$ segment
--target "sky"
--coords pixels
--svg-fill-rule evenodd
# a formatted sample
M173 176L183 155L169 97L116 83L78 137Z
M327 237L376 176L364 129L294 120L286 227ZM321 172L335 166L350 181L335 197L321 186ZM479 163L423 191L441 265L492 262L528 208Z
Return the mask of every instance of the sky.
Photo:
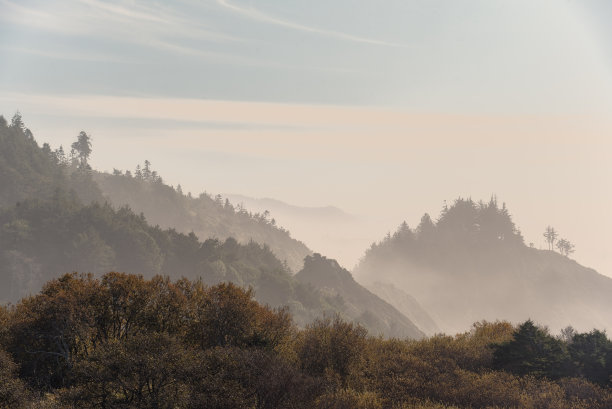
M332 205L374 221L377 227L365 233L373 242L405 220L414 227L425 211L436 216L444 203L461 196L486 200L493 194L507 204L527 243L545 247L542 231L550 224L576 245L575 259L612 277L611 239L612 113L612 25L612 2L601 0L309 0L239 0L113 1L91 0L0 0L0 113L9 118L18 109L39 142L68 146L82 129L93 136L92 166L101 170L132 169L147 158L169 184L181 184L184 191L241 194L254 197L270 197L306 207Z

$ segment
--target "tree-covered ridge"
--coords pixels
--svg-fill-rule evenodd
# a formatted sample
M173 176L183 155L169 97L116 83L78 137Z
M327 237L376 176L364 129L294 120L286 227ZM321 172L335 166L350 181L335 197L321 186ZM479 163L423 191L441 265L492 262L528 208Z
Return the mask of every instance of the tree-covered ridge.
M506 319L517 322L532 318L557 330L573 323L583 329L597 328L612 329L612 296L612 279L580 265L565 255L550 250L539 250L526 245L507 208L493 198L488 202L476 202L470 199L458 199L450 206L444 206L436 222L426 213L414 230L404 222L395 233L372 245L354 271L355 277L366 285L376 282L389 283L415 297L432 316L443 331L456 332L481 319Z
M415 229L411 229L406 222L402 223L393 235L389 234L380 243L375 243L367 250L362 264L366 264L369 259L380 259L397 257L398 253L427 264L437 264L441 267L450 265L469 268L470 261L486 256L499 255L511 249L524 247L523 237L515 225L505 205L500 206L494 197L488 202L475 202L471 199L456 199L452 206L444 206L436 222L427 214L423 215L419 224Z
M29 129L25 127L20 114L16 113L10 124L0 115L0 207L11 206L20 201L29 198L51 198L57 189L67 192L71 191L85 201L102 201L102 195L96 184L91 179L90 169L86 166L80 166L75 153L73 162L64 152L62 146L53 152L47 143L40 147Z
M179 231L187 233L192 231L201 237L215 237L222 240L232 236L241 243L247 243L252 240L261 244L267 244L280 260L286 261L291 270L295 272L301 269L303 258L311 252L303 243L292 238L289 232L276 224L275 220L267 213L259 214L251 214L239 205L234 206L228 200L223 201L219 195L213 197L205 192L193 198L190 193L184 194L180 186L174 188L164 183L162 177L152 170L150 162L146 161L143 166L138 166L134 172L115 170L112 174L104 173L95 173L94 178L106 198L116 206L129 205L134 211L144 213L150 222L166 228L175 228Z
M312 256L307 256L304 261L304 268L294 277L300 282L315 287L331 297L336 297L342 300L342 311L345 317L360 323L368 328L371 333L387 335L387 337L420 339L425 335L413 322L395 308L357 283L353 278L350 272L343 268L334 260L316 253Z
M280 259L285 261L294 272L301 269L303 258L311 252L303 243L292 238L289 232L276 224L269 214L250 214L240 207L203 194L196 198L183 194L179 186L175 188L168 186L146 160L143 167L138 166L134 173L115 170L113 174L101 173L91 169L88 161L92 151L91 137L83 130L77 135L68 152L61 146L53 150L46 142L41 148L23 121L18 112L9 123L0 116L0 209L26 199L50 199L59 190L71 193L85 203L110 201L117 209L129 205L136 213L143 213L152 224L157 224L164 228L174 228L183 233L195 232L199 237L223 240L232 237L244 244L254 241L262 245L266 243Z
M39 294L24 299L11 308L0 307L0 407L21 408L205 408L210 409L267 408L448 409L457 408L606 409L612 406L612 343L603 332L577 333L568 329L557 339L529 321L515 327L506 322L476 323L470 331L452 337L440 335L419 341L372 337L363 327L334 318L318 320L301 330L296 327L286 310L266 307L254 302L252 293L231 284L206 285L185 279L175 281L159 276L147 280L135 275L109 273L100 278L73 273L47 283Z

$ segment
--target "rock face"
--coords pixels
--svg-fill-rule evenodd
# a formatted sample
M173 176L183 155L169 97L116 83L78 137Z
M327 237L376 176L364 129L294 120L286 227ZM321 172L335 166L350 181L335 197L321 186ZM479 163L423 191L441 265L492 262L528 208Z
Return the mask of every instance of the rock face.
M373 334L380 334L389 337L421 339L426 335L412 321L394 307L356 282L350 272L340 266L335 260L326 258L316 253L312 256L305 257L304 267L295 277L300 283L309 284L330 296L338 298L342 315L346 318L362 324Z

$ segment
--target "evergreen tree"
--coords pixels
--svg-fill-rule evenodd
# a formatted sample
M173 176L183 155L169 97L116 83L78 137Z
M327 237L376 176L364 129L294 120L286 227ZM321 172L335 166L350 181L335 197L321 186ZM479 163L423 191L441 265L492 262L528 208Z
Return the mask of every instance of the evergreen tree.
M548 225L543 235L545 237L546 241L548 244L549 250L554 250L555 241L556 241L558 236L558 232L552 227Z
M557 379L565 375L568 363L568 357L561 341L551 336L544 330L535 325L532 321L528 320L519 326L515 332L511 341L495 346L494 357L494 368L505 370L518 375L532 375L538 377L547 377L553 379Z
M91 138L86 132L82 131L78 134L77 141L71 145L72 151L70 152L74 152L74 157L77 159L79 168L88 168L88 159L92 151L92 147Z
M17 111L12 118L10 127L24 132L25 126L23 122L21 112Z

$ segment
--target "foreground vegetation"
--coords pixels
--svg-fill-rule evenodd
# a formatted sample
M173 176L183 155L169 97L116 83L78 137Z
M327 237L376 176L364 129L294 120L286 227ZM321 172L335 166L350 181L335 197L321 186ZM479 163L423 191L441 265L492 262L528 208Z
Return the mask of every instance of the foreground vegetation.
M22 300L15 306L0 309L0 407L21 408L357 408L606 408L612 407L611 379L612 344L601 331L579 334L566 330L563 338L555 338L529 321L515 328L507 322L477 323L469 332L452 337L442 335L418 341L370 337L364 328L335 318L320 319L303 329L296 328L286 310L269 308L254 301L252 292L224 282L208 288L199 281L181 280L174 282L160 276L147 280L135 275L108 273L99 279L74 273L47 283L39 294Z

